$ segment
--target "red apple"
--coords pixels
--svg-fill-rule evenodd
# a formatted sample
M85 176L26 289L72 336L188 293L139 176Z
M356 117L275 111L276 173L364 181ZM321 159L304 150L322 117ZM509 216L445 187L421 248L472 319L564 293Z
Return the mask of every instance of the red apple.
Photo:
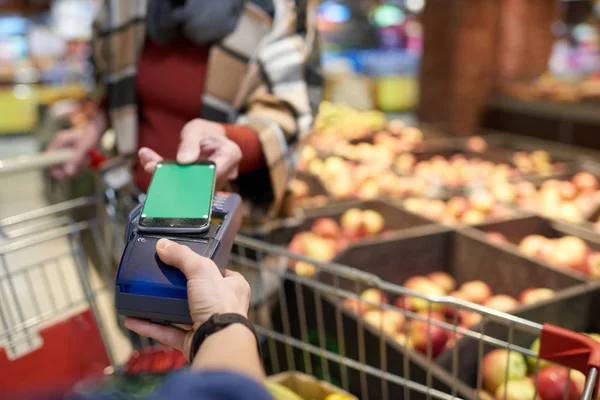
M387 304L388 302L387 296L379 290L374 288L363 291L360 296L365 302L368 310L375 310L379 309L378 304Z
M455 308L450 305L446 305L444 308L444 315L449 319L453 319L459 310ZM455 291L450 293L449 292L448 296L452 297L469 302L470 302L470 297L465 293L459 291Z
M380 213L372 210L365 210L362 214L362 222L366 235L369 236L375 235L383 231L385 223L384 218Z
M493 309L503 312L508 312L512 310L518 306L519 302L511 296L505 295L496 295L491 297L483 303L484 306Z
M598 189L598 182L597 178L593 175L587 172L580 172L575 175L572 179L573 184L576 186L579 191L584 192L589 192L594 191Z
M524 199L529 198L535 195L537 191L536 187L535 186L532 182L526 181L520 181L515 184L515 188L517 197L520 199Z
M488 240L489 241L496 244L504 244L508 242L508 240L505 235L499 232L487 232L486 236Z
M582 393L580 393L574 380L569 377L569 372L567 368L560 366L552 365L541 370L538 375L537 388L539 396L542 400L561 400L565 398L565 394L567 394L566 399L571 400L580 400ZM568 384L568 394L566 393Z
M485 283L481 281L472 281L464 283L460 288L459 291L465 293L468 297L470 301L479 304L483 304L487 299L491 297L492 293L491 288Z
M440 271L436 271L429 274L427 278L441 287L447 293L453 291L456 287L456 282L453 277L449 274L445 272Z
M520 251L529 256L535 256L541 251L547 240L546 238L540 235L528 235L522 239L518 246Z
M438 326L432 324L426 321L413 320L410 325L409 336L414 347L418 351L428 356L429 347L431 350L431 356L434 357L444 350L446 344L448 339L448 335L446 330Z
M485 152L487 149L487 142L482 137L478 136L473 136L466 140L466 149L472 152L479 152L477 153Z
M341 234L341 230L339 225L334 219L330 218L319 218L313 223L311 227L311 231L315 234L324 238L337 239Z
M500 182L493 185L492 192L495 199L503 203L508 204L513 203L516 199L516 189L511 183L507 182Z
M546 241L541 248L538 253L537 256L544 260L549 261L551 260L552 256L556 250L558 242L558 239L546 239Z
M288 250L293 253L303 255L305 255L306 251L306 245L308 241L309 241L316 236L311 232L301 232L294 235L288 245ZM296 260L289 258L289 267L292 268L296 265Z
M519 380L511 380L503 384L496 390L495 395L495 400L535 400L535 395L536 391L535 386L531 379L524 378Z
M382 313L383 318L387 323L395 325L396 331L400 331L403 327L406 320L406 315L401 312L395 310L389 309L384 309Z
M465 310L460 310L458 314L460 323L461 327L462 326L469 329L476 325L481 321L482 317L482 315L476 312Z
M524 304L531 304L549 299L554 297L556 293L552 290L547 288L531 288L523 291L519 297L519 301Z
M584 268L584 272L593 277L600 279L600 252L593 252L588 255Z
M342 303L344 307L348 309L357 314L362 315L368 310L368 305L358 299L354 298L346 298Z
M481 364L481 373L483 381L483 385L484 389L490 392L496 392L500 386L504 383L506 378L510 381L524 379L527 373L527 364L525 359L520 353L510 352L505 349L496 349L485 355Z
M578 224L584 221L583 213L582 212L577 205L572 202L562 202L557 210L558 218L564 221Z

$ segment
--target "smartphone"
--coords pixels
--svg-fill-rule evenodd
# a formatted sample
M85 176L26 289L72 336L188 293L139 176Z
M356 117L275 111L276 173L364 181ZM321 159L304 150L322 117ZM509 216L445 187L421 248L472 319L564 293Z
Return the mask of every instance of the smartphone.
M213 197L215 188L216 166L213 162L205 161L187 165L180 165L173 161L163 161L158 163L152 178L140 216L138 224L140 231L151 232L178 233L200 233L208 230L210 222Z

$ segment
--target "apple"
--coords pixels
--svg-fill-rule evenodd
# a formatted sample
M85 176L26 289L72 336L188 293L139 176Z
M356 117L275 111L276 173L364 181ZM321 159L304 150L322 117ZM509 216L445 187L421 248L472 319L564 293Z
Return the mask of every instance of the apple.
M573 183L579 191L584 192L589 192L594 191L598 189L598 182L597 178L593 175L587 172L580 172L575 175L572 179Z
M396 333L393 337L396 342L400 345L404 347L406 347L410 349L414 348L414 344L413 344L411 339L406 334L402 333Z
M440 220L443 216L446 208L446 204L441 200L435 199L427 201L427 206L422 210L423 214L427 217L434 220Z
M298 261L295 265L294 270L297 275L304 277L311 277L315 275L317 271L317 269L315 265L302 261Z
M467 328L471 328L476 325L480 322L482 318L481 314L478 313L473 311L463 310L459 310L458 316L459 316L460 325Z
M341 237L335 241L335 249L336 253L340 253L344 251L350 244L349 238Z
M516 196L520 199L530 198L536 194L537 190L535 186L532 182L526 181L520 181L515 184Z
M324 238L335 239L339 238L341 234L341 230L339 225L334 219L330 218L319 218L313 223L311 227L311 231L315 234Z
M403 153L397 157L394 164L396 169L399 173L404 174L408 173L412 170L416 163L416 157L411 153Z
M446 305L444 308L444 314L448 319L452 319L459 311L459 309L457 309L450 305ZM465 301L470 302L470 297L465 293L459 291L449 292L448 296L456 298Z
M558 242L558 239L546 239L546 241L541 248L538 253L537 256L547 261L551 261L552 256L556 250Z
M575 185L572 183L568 181L561 181L557 184L557 188L560 195L562 199L567 200L572 200L576 197L577 193L577 189Z
M456 282L453 277L449 274L445 272L440 271L436 271L431 273L427 275L427 278L438 285L447 293L452 292L456 287Z
M533 170L533 163L528 153L524 152L516 152L513 157L513 162L522 173L527 174L531 173Z
M580 393L576 384L572 378L570 378L568 369L564 367L555 365L551 365L546 367L539 372L537 382L537 388L539 396L542 400L561 400L565 398L569 400L580 400L582 393ZM568 394L567 391L567 384L568 386Z
M420 214L423 208L423 203L422 199L416 198L408 198L403 201L403 207L408 211L413 213Z
M481 223L485 221L485 216L480 210L474 209L469 209L462 215L461 220L464 223L470 225L476 225Z
M484 213L489 212L492 208L494 204L494 198L491 194L486 191L478 191L469 196L469 201L470 205L480 212Z
M520 353L510 352L506 349L496 349L485 355L482 361L481 368L481 373L483 381L483 385L484 389L490 392L496 392L500 386L504 383L506 378L510 381L524 379L527 374L527 364L525 359ZM531 396L528 400L532 398Z
M507 182L500 182L493 185L492 192L495 199L503 203L508 204L513 203L516 199L516 191L515 187L511 184Z
M432 281L426 279L417 281L410 290L427 297L442 297L446 295L444 289ZM428 311L431 306L431 310L436 311L442 310L443 307L441 303L437 303L431 302L427 299L411 296L407 296L406 301L407 306L413 308L417 311Z
M531 304L549 299L554 297L556 293L552 290L547 288L530 288L525 290L520 294L519 301L524 304Z
M527 361L529 368L530 373L534 374L538 367L538 357L527 356ZM536 354L539 354L540 348L540 338L538 338L531 344L530 350ZM539 368L540 370L548 366L552 365L552 363L546 360L539 358Z
M447 202L446 206L450 213L456 217L460 216L468 210L469 204L467 200L463 197L459 196L451 197Z
M499 386L495 393L495 400L535 400L536 389L534 384L531 379L524 378L519 380L511 380Z
M306 256L322 262L326 262L331 261L335 257L336 253L336 246L335 241L330 240L326 239L316 236L308 238L305 243L305 252Z
M388 302L387 296L379 290L374 288L371 288L366 290L361 293L360 297L366 304L368 310L378 310L380 307L377 306L377 304L387 304Z
M552 262L572 268L577 268L584 264L588 253L588 245L581 239L574 236L564 236L558 240L556 248L551 257Z
M383 311L375 310L371 310L366 312L363 316L364 321L372 326L388 335L392 335L397 333L399 325L397 323L398 320L394 318L387 318Z
M584 272L591 276L595 278L600 278L600 252L591 252L588 256L584 268Z
M379 184L375 179L367 179L360 184L358 191L356 194L357 198L364 200L369 200L374 199L378 197L380 193L380 189Z
M303 181L298 179L294 179L290 184L290 191L291 191L294 198L303 198L308 197L310 193L310 189L307 183Z
M487 149L487 142L482 137L478 136L473 136L466 140L466 147L469 151L478 153L485 152Z
M528 235L522 239L518 246L520 251L529 256L535 256L540 253L547 240L546 238L540 235Z
M347 234L353 235L360 236L360 231L362 223L362 210L355 208L351 208L343 213L340 219L341 229Z
M430 280L428 278L424 276L418 275L419 276L414 276L405 281L403 286L407 289L415 291L414 290L420 283L425 282Z
M347 298L343 300L342 306L346 308L359 315L363 315L367 310L368 312L368 305L365 303L356 298Z
M384 218L380 213L373 210L365 210L362 214L362 221L366 235L375 235L383 231L385 223Z
M565 202L561 203L557 211L558 218L565 221L578 224L584 221L583 213L577 205L572 202Z
M497 244L503 244L508 243L508 240L505 235L499 232L495 232L494 231L486 233L486 236L489 242Z
M463 284L459 289L459 291L465 293L468 297L471 302L479 304L483 304L487 299L491 297L492 293L491 288L485 283L481 281L471 281Z
M505 295L496 295L491 297L483 303L484 306L493 309L503 312L508 312L512 310L518 306L519 302L511 296Z
M409 336L414 347L418 351L428 356L429 347L431 350L431 356L434 357L438 355L442 351L443 351L448 340L448 334L445 329L430 323L429 321L413 320L410 325L409 332Z

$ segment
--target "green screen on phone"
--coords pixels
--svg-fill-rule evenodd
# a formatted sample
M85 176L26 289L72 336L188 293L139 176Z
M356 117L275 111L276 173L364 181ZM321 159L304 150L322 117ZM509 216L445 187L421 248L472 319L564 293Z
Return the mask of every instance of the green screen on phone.
M181 165L173 163L159 163L154 173L142 211L142 218L150 220L155 218L172 219L208 219L210 215L214 186L215 170L215 164L203 164Z

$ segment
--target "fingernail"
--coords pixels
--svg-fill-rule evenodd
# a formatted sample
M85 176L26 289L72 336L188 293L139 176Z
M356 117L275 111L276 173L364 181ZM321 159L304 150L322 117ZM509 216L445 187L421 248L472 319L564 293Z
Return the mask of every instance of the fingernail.
M174 243L167 239L165 239L163 238L158 241L157 246L158 249L165 250L173 244Z
M178 162L187 163L195 161L194 157L195 158L193 153L189 152L182 152L177 155L177 160Z

